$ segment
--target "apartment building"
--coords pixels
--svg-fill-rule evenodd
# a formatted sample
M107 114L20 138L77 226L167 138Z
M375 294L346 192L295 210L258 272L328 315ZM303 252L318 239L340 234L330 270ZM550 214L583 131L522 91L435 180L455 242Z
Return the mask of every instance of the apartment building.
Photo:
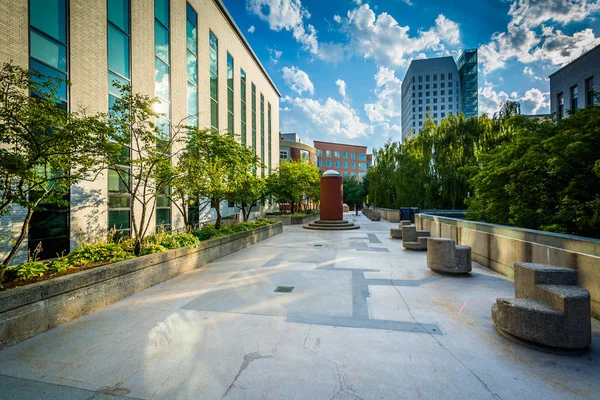
M10 62L49 75L69 79L71 86L60 87L59 94L68 109L85 108L89 113L106 112L119 93L113 86L114 81L132 85L132 91L159 98L159 112L165 116L156 122L169 134L174 125L187 120L189 124L238 134L242 143L253 148L266 166L260 173L267 175L279 163L279 91L221 0L150 0L144 1L122 0L3 0L0 4L0 62ZM92 182L82 182L69 192L70 205L37 212L30 227L28 242L14 262L22 261L27 251L42 241L46 257L75 248L78 238L96 237L112 228L125 235L130 234L132 212L140 210L121 189L117 175L107 171ZM150 231L159 226L177 229L184 227L183 219L166 198L159 198ZM0 234L19 229L24 210L14 208L10 217L2 217ZM224 203L221 208L224 215L229 215L237 210ZM197 212L198 222L212 217Z
M360 181L365 177L368 169L369 159L370 154L367 154L367 147L365 146L335 143L320 141L314 141L314 146L317 150L318 162L318 167L321 173L331 169L337 171L345 177L354 177Z
M316 166L318 165L318 159L317 152L315 148L302 142L298 134L294 133L281 133L279 146L280 152L280 161L294 161L307 160L311 163Z

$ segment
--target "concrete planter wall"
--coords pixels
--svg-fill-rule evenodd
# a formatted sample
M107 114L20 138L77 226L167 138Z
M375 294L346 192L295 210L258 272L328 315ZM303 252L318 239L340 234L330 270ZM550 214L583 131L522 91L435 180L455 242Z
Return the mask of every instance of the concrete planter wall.
M401 218L400 211L399 209L391 209L375 207L372 209L379 212L382 219L386 220L390 222L400 222Z
M242 249L282 232L282 223L276 223L272 225L260 227L250 231L204 241L196 248L181 248L115 263L11 290L0 293L0 349L15 344L148 288Z
M303 225L311 221L318 219L321 215L317 213L318 214L313 214L302 217L298 217L289 215L267 215L266 218L270 220L275 220L280 222L284 225Z
M512 279L514 275L513 267L515 262L529 262L555 265L578 270L579 285L590 291L592 316L600 320L600 240L596 239L512 227L422 214L416 214L415 219L416 229L429 230L432 237L441 237L453 239L458 244L471 246L473 260Z

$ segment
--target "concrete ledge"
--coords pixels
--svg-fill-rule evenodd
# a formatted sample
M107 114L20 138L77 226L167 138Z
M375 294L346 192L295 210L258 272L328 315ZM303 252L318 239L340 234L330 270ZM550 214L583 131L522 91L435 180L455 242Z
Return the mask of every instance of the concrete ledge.
M271 220L275 220L280 222L284 225L302 225L314 220L320 218L319 212L314 214L308 215L303 217L299 217L288 215L267 215L265 219Z
M467 245L471 247L473 261L485 266L514 280L514 262L525 262L554 265L577 270L578 274L578 285L589 291L591 298L591 310L593 318L600 319L600 240L596 239L485 223L423 214L418 214L414 217L417 229L429 230L432 237L443 237L452 239L459 245Z
M281 222L272 225L260 227L250 231L204 241L196 248L181 248L115 263L6 291L0 293L0 349L15 344L148 288L185 273L282 232L283 228Z

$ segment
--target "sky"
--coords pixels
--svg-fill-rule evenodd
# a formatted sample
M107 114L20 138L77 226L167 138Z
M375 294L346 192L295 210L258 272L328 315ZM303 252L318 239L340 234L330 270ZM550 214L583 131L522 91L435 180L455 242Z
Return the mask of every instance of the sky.
M222 0L282 94L280 105L280 132L297 132L304 143L311 144L315 140L364 145L371 149L382 146L388 139L401 140L401 83L412 59L437 57L451 55L457 59L464 49L479 48L479 112L492 115L506 99L520 101L522 114L549 114L549 74L600 43L600 0L288 0Z

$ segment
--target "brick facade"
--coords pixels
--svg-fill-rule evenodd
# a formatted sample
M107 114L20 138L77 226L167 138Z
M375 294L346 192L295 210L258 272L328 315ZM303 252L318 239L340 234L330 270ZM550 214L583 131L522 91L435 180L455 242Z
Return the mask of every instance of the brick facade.
M317 149L319 162L318 166L320 171L324 172L328 170L333 170L337 171L344 176L354 176L357 180L362 181L361 175L367 173L369 156L367 153L367 146L354 145L334 143L318 141L314 141L315 148ZM354 153L354 158L351 157Z

